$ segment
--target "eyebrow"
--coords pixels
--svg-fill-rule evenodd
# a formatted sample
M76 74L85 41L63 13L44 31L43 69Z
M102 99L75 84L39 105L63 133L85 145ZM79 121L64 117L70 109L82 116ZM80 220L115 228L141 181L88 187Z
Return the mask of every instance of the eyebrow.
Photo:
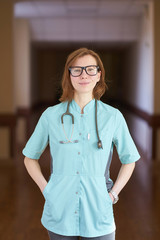
M98 66L94 64L90 65L84 66L71 66L72 68L75 67L87 67L94 66Z

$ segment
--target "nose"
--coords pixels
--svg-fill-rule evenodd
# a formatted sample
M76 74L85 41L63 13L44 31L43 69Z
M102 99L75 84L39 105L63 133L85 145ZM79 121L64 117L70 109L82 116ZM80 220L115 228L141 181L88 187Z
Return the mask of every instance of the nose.
M83 78L87 76L86 70L84 68L82 71L81 77Z

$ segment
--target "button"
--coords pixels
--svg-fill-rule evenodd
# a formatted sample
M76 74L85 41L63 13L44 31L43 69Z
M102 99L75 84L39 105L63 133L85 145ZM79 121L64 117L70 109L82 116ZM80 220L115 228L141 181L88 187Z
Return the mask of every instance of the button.
M83 133L79 133L80 137L82 134Z
M78 174L79 174L79 171L75 172Z
M78 194L78 192L75 193Z
M83 117L82 113L81 116L82 117Z
M75 214L77 214L77 211L75 211Z
M80 152L78 152L78 155L80 155Z

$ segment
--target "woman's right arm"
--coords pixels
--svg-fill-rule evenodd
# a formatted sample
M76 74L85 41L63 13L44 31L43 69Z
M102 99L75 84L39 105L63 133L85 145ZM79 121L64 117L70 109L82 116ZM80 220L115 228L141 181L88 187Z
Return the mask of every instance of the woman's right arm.
M40 165L38 161L38 160L27 158L29 157L25 157L24 159L24 163L27 170L29 174L34 181L38 186L40 189L42 193L44 189L47 184L47 182L43 175L41 171Z

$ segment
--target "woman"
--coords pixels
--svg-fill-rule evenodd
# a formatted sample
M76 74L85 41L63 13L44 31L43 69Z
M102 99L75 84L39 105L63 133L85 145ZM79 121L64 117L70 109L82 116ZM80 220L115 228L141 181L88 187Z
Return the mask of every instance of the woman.
M50 239L78 239L79 235L82 239L91 238L103 240L115 240L115 223L113 213L113 204L118 201L118 195L130 178L135 166L135 162L140 158L140 156L129 132L127 125L123 116L119 110L100 101L100 98L104 93L107 87L105 83L105 71L101 60L97 53L91 50L84 48L80 48L69 55L66 62L62 82L63 93L60 99L61 103L46 109L41 116L33 133L23 150L25 157L24 162L28 172L40 189L45 199L45 204L41 221L43 225L48 231ZM52 171L48 183L42 174L38 160L49 142L52 160ZM114 184L110 178L109 173L109 169L114 145L116 146L119 157L122 164L117 178ZM66 115L62 116L66 111L74 115Z

